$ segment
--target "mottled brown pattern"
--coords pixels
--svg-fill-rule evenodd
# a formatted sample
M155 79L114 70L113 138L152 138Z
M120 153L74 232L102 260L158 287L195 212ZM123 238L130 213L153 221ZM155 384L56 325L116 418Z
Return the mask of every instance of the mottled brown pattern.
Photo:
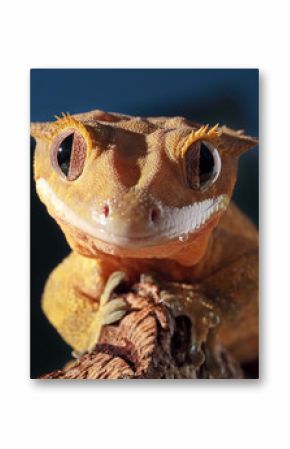
M43 376L42 379L175 379L218 378L242 378L243 374L238 364L220 344L216 335L213 343L209 332L208 324L203 324L207 330L207 336L202 348L202 357L199 361L187 358L181 362L175 358L174 346L174 337L182 330L169 309L162 303L161 294L161 287L152 281L142 279L141 283L132 286L130 290L125 296L132 309L130 313L117 325L104 327L100 341L93 351L70 363L62 370L58 370ZM196 297L195 302L200 302L202 298ZM201 323L206 315L199 316ZM170 284L164 286L167 290L171 288Z

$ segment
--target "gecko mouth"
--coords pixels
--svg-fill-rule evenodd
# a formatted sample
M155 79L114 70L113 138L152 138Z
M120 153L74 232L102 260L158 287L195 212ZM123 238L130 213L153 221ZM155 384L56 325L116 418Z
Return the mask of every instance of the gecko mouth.
M201 202L197 202L192 205L179 208L164 206L159 206L161 211L160 224L156 225L149 224L146 231L138 231L125 228L122 233L119 226L110 226L110 224L103 224L103 220L95 216L95 222L97 226L94 233L89 234L107 243L115 244L120 247L144 247L157 246L168 241L177 239L182 242L186 241L193 234L200 231L210 223L211 219L215 217L217 213L219 213L225 210L229 202L227 195L221 195L215 198L205 200Z
M105 221L101 214L92 213L91 220L83 219L59 198L44 179L41 178L37 180L37 191L42 200L50 205L49 210L53 216L62 222L86 234L92 238L109 245L128 248L137 248L158 246L171 240L175 240L186 241L191 235L200 231L207 226L212 219L219 213L225 210L229 202L228 195L222 195L179 208L166 206L160 206L161 216L158 224L156 225L149 223L138 229L133 229L130 222L126 222L110 220Z

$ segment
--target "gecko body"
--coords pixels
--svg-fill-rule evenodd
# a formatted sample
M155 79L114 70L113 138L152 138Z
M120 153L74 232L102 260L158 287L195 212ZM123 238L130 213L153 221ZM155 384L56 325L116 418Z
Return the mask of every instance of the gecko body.
M96 110L88 113L64 116L55 122L31 124L31 132L37 142L34 165L36 188L40 198L63 231L73 252L52 272L45 286L42 303L45 314L64 339L77 352L90 351L98 341L103 326L120 320L126 312L126 304L120 299L110 299L110 293L120 280L119 271L123 272L127 280L136 280L141 273L151 273L158 278L197 285L204 297L216 302L223 315L220 331L222 341L240 361L252 360L258 354L258 235L254 226L230 200L236 180L238 158L241 154L257 144L256 140L226 127L203 126L181 117L162 117L142 118ZM181 302L179 309L190 315L190 308Z

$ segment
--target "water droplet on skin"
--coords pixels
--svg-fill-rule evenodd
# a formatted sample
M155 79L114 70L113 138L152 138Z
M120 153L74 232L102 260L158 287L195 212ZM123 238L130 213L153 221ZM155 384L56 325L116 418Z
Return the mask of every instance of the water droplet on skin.
M181 234L178 238L178 239L180 242L184 242L188 240L188 233L183 233L185 234Z
M210 311L208 314L208 323L210 327L215 327L220 323L220 319L219 316L214 313L215 312Z
M199 367L204 363L205 359L204 353L202 352L200 348L199 349L195 343L193 343L189 351L189 355L192 362L197 367Z
M220 320L219 316L214 313L215 312L210 311L206 316L203 316L202 320L203 324L209 327L210 328L216 327L220 322Z

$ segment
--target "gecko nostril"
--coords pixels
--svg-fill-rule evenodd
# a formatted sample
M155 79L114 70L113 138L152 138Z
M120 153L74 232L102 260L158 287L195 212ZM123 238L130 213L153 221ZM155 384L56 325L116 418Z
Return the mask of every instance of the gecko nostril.
M154 207L153 207L150 212L150 218L152 223L156 224L158 222L160 215L160 210L158 208Z
M108 204L107 203L105 204L104 205L102 209L102 212L105 217L106 218L107 218L110 212L110 209Z

